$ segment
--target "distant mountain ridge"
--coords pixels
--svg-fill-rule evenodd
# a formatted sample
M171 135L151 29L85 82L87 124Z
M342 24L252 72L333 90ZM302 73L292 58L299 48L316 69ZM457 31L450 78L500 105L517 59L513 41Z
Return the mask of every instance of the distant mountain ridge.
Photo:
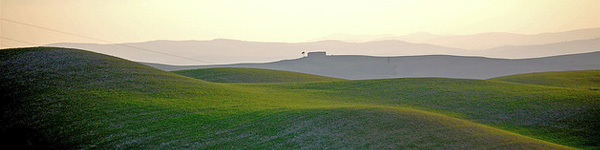
M503 76L527 73L557 71L588 70L600 70L600 52L593 52L589 53L568 55L540 58L528 59L519 59L515 60L478 57L451 56L445 55L410 56L394 57L380 57L349 55L318 57L304 57L304 58L267 63L220 65L194 66L175 66L159 64L145 63L147 65L167 71L204 68L226 68L230 67L241 68L257 68L290 71L353 80L395 78L420 77L465 78L463 79L486 79Z
M561 32L557 32L536 34L522 34L499 32L484 33L468 35L437 35L425 32L421 32L405 35L398 36L392 35L361 35L339 34L331 35L320 39L332 39L350 42L364 42L386 40L398 40L407 41L413 43L429 44L439 46L453 48L475 50L483 50L507 46L541 45L546 44L572 41L577 40L582 40L600 38L600 28L588 28L586 29L580 29Z
M424 43L448 47L467 49L481 50L500 47L503 46L511 46L534 45L546 44L579 40L591 39L600 37L600 28L591 28L587 29L583 29L552 33L546 33L529 35L525 34L501 33L485 33L472 35L454 36L443 37L426 40L418 43Z
M544 44L538 45L516 46L506 46L479 51L474 51L470 54L464 54L470 56L480 56L494 58L501 58L522 59L544 57L557 56L557 54L565 55L572 54L587 53L591 52L600 51L600 38L593 38L595 39L590 39L570 41L558 43Z
M593 39L581 40L539 45L517 46L510 46L478 51L460 49L443 47L427 44L418 44L395 40L377 41L362 43L350 43L339 41L324 41L305 43L250 42L235 40L228 40L222 39L207 41L154 41L138 43L114 44L59 43L50 45L61 47L78 48L109 55L115 56L134 61L176 65L207 65L222 64L245 63L263 63L277 61L287 59L295 59L303 57L302 52L319 51L325 51L333 55L358 55L381 56L401 56L434 55L479 56L485 57L515 59L544 57L600 51L600 38Z
M338 40L346 42L355 43L361 43L374 41L391 40L398 40L416 43L436 38L445 37L449 35L438 35L426 32L415 32L417 33L413 33L405 35L399 35L401 36L388 34L384 35L365 35L349 34L337 33L313 40L312 41L334 40Z
M326 51L330 54L339 55L356 55L389 56L424 55L431 54L456 54L465 53L465 50L441 47L427 44L417 44L394 40L369 42L363 43L350 43L330 40L324 41L301 43L258 42L252 42L236 40L221 39L206 41L153 41L137 43L113 44L66 43L62 43L50 44L49 46L63 47L84 49L100 53L119 57L134 61L159 63L180 65L191 64L225 64L255 62L271 62L286 59L294 59L303 57L302 52L319 51ZM167 53L171 55L163 55Z

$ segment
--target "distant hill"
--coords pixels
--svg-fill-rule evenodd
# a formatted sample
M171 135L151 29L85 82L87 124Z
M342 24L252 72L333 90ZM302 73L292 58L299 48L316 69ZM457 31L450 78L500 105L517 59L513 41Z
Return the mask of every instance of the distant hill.
M303 57L302 52L319 51L326 51L331 54L385 56L423 55L430 54L462 54L465 50L441 47L427 44L417 44L400 41L378 41L362 43L350 43L338 41L324 41L301 43L256 42L241 41L237 40L218 39L209 41L153 41L137 43L111 44L64 43L49 44L52 46L83 49L114 56L134 61L176 65L197 64L221 64L244 63L259 63L270 62L287 59L294 59Z
M497 32L493 33L484 33L468 35L438 35L422 32L405 35L363 35L341 34L335 34L318 39L321 40L339 40L349 42L365 42L387 40L398 40L416 43L428 44L459 49L476 50L483 50L501 47L510 46L542 45L546 44L567 42L572 41L600 38L600 28L588 28L586 29L580 29L561 32L534 34L521 34Z
M382 38L376 41L353 43L331 40L300 43L256 42L222 39L206 41L152 41L136 43L108 44L68 43L58 43L49 45L54 46L83 49L114 56L134 61L174 65L209 65L243 63L263 63L289 59L295 59L303 57L302 52L325 51L332 55L361 55L385 57L429 55L443 55L472 56L498 58L513 59L545 57L588 52L600 51L600 28L556 33L551 33L535 35L526 35L495 33L491 33L469 36L455 36L432 38L435 36L425 33L420 33L406 36L400 39L388 38ZM405 42L400 40L411 37L434 40L433 42L420 42L415 43ZM484 47L490 49L466 50L471 47L452 46L456 44L478 47Z
M513 75L509 76L494 78L490 80L495 80L511 82L529 84L543 85L547 86L566 87L586 89L595 90L600 90L600 70L594 70L590 71L577 71L555 72L548 72L525 74Z
M546 57L555 56L559 54L563 55L572 54L586 53L600 51L600 38L596 38L594 39L589 39L572 41L557 43L537 45L519 46L507 46L495 48L479 51L474 51L469 55L476 56L481 56L495 58L503 58L522 59L529 58Z
M505 59L496 59L480 57L470 57L439 55L419 56L389 57L353 56L331 56L315 58L307 57L291 60L287 60L269 63L243 64L200 66L176 66L145 63L147 65L166 70L178 70L200 68L220 68L224 67L247 68L258 68L289 71L353 80L368 79L398 78L415 77L434 77L453 78L476 79L485 79L509 75L538 72L581 70L593 70L600 69L600 52L568 55L530 59L519 59L515 60Z
M416 43L436 38L444 37L446 36L441 35L437 35L425 32L416 32L418 33L413 33L405 35L399 35L401 36L388 34L389 35L369 35L351 34L347 34L339 33L333 34L320 38L313 40L313 41L336 40L353 43L359 43L375 41L392 40L396 40L405 41L409 42Z
M484 80L429 78L414 78L375 80L264 84L233 84L208 82L156 69L123 59L76 49L39 47L0 50L0 82L1 100L0 129L1 144L6 147L17 146L33 149L291 149L572 149L576 148L597 149L600 145L599 122L600 94L596 91L584 89L553 87Z
M248 68L210 68L208 69L198 69L186 70L174 71L174 73L203 80L212 82L227 83L272 83L295 82L306 82L329 81L337 81L342 79L320 76L294 72L273 70L264 69Z
M470 35L452 36L447 36L429 39L416 43L424 43L446 47L476 50L482 50L506 46L540 45L545 44L565 42L577 40L582 40L600 38L600 28L591 28L587 29L583 29L552 33L533 34L531 35L525 34L503 33L486 33Z

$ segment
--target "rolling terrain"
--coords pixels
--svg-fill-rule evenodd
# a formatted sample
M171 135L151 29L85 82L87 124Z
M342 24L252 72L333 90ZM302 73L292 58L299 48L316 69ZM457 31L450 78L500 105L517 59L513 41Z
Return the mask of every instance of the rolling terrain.
M600 72L599 70L593 70L589 71L581 71L559 72L546 72L540 73L524 74L516 75L494 78L491 80L495 80L511 82L528 84L532 84L549 86L564 87L576 88L596 90L600 89Z
M298 83L270 83L266 84L244 83L215 83L167 72L115 57L74 49L40 47L0 50L0 87L3 111L0 124L4 144L37 146L64 149L96 148L105 149L171 149L175 148L275 149L336 149L349 148L372 149L398 149L402 148L425 149L571 149L575 148L596 149L600 148L597 118L600 106L600 93L596 90L534 85L496 80L477 80L434 78L415 78L351 81L342 80ZM230 69L229 73L244 72L248 69ZM267 74L278 72L258 71ZM580 72L565 72L573 75ZM296 76L307 77L302 74Z
M410 56L396 57L347 56L349 55L318 57L305 57L298 59L281 61L269 63L196 66L176 66L146 63L147 65L169 71L178 70L204 68L221 68L225 67L242 68L257 68L290 71L352 80L371 79L402 78L411 77L433 77L452 78L475 79L486 79L503 76L527 73L557 71L590 70L600 70L600 52L592 52L590 53L577 54L539 58L510 60L512 59L498 59L479 57L449 56L445 55Z

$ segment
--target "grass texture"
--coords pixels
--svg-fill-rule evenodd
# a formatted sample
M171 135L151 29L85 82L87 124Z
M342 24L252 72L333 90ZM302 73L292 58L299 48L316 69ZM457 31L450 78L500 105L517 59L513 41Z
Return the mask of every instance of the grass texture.
M264 69L248 68L210 68L208 69L198 69L175 71L173 73L191 77L206 81L222 83L276 83L299 82L307 82L328 81L332 81L343 80L341 79L307 74L294 72L273 70Z

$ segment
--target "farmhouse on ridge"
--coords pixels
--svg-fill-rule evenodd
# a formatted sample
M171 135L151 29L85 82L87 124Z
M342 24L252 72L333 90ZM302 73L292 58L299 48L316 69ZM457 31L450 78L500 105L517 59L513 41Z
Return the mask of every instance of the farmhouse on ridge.
M308 57L311 58L325 57L326 56L326 52L320 51L322 52L308 52Z

